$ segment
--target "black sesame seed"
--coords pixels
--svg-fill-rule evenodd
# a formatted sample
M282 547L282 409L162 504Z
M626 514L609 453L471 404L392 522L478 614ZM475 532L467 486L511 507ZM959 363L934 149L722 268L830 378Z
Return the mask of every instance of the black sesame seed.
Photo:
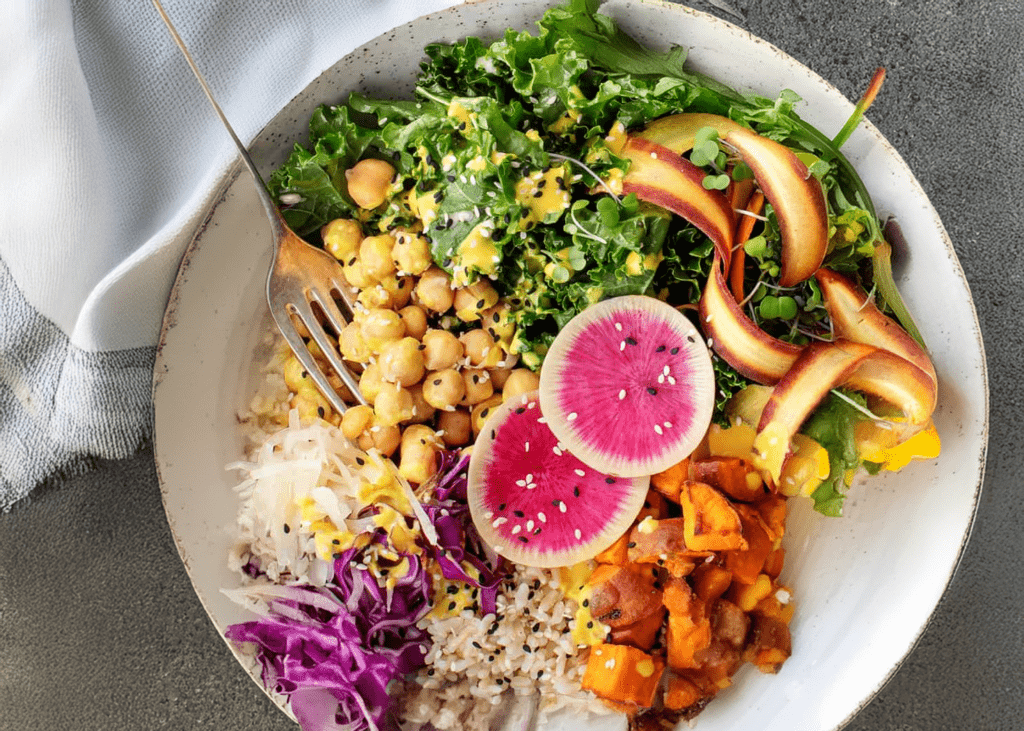
M343 554L340 552L336 552L332 554L332 558L337 559L341 559Z
M651 386L647 387L647 392L652 395L657 395L657 389Z
M529 542L528 538L524 536L519 536L518 539L521 542L525 544Z
M542 584L540 580L539 579L535 579L531 585L533 590L535 591L540 589Z
M365 461L364 459L360 457L356 457L356 461L358 465L363 466L365 465Z
M544 671L542 670L538 670L537 677L537 679L541 679L544 673Z
M456 608L457 604L455 601L451 601L448 605L448 611L452 611Z
M587 624L587 628L590 629L591 629L595 626L594 625L593 621L589 621Z
M479 300L478 300L476 305L477 309L484 309L486 303L485 299L481 299Z
M332 544L335 545L340 545L341 541L339 540L341 539L336 538L332 539Z
M520 414L521 414L525 413L526 409L524 407L520 407L515 410L515 413Z
M559 507L562 502L560 499L554 499L551 504L555 507Z
M494 429L492 429L491 432L491 436L492 440L496 438L496 433Z
M514 510L513 513L515 516L521 518L525 516L524 512L520 510Z
M476 648L478 649L482 649L482 645L478 642L477 641L473 641L471 644Z
M283 530L285 534L291 533L290 532L290 527L286 522L283 526Z
M666 346L664 345L662 345L657 348L656 347L656 352L661 353L659 352L663 352L666 350Z
M528 653L532 653L532 650L529 645L524 643L522 647L523 651Z
M511 215L508 213L506 213L503 219L505 226L509 224L511 220Z
M325 416L325 410L323 406L318 406L317 408L317 412L319 417L322 418Z
M493 654L488 656L488 660L489 662L493 662L495 657Z
M635 548L637 544L635 541L631 541L627 543L627 548Z
M611 477L606 477L605 480L606 484L615 484L615 479Z
M499 678L495 681L498 685L502 685L504 682L505 681L501 678Z
M537 186L539 189L543 189L546 185L546 180L543 179L538 182Z
M435 669L431 668L427 671L428 676L433 676L435 673Z
M535 535L536 536L541 534L542 530L542 529L538 527L533 531L533 535Z
M692 335L688 335L687 338L688 342L693 343L696 341Z
M443 194L439 191L434 194L433 198L436 203L440 203L443 199Z
M579 486L575 486L573 490L573 493L575 497L579 497L580 495L580 488Z
M534 624L532 628L532 632L536 633L539 632L542 623L538 622Z
M531 600L535 597L536 593L535 591L530 591L527 596L527 600L529 601Z
M450 584L447 588L446 590L448 594L457 594L459 591L458 585Z
M499 503L498 510L500 511L504 511L506 508L507 504L505 503L501 503L500 505Z
M625 340L626 343L630 345L637 345L637 342L635 338L631 337L627 337Z
M582 603L582 605L584 608L589 607L589 599L584 599Z
M534 193L533 197L538 198L542 197L543 195L543 191L539 190Z
M679 353L679 347L675 347L670 350L670 354L675 355Z

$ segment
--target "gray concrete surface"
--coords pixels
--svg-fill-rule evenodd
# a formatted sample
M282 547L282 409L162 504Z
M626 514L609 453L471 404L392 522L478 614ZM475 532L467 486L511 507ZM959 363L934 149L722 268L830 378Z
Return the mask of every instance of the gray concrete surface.
M945 222L974 292L989 358L992 410L987 476L975 527L960 568L920 642L890 683L847 727L849 731L1007 731L1024 728L1024 511L1020 510L1024 389L1018 369L1024 361L1024 266L1021 205L1024 96L1024 7L1019 0L848 0L844 3L806 0L728 0L746 15L744 26L794 55L855 99L876 64L890 69L884 91L869 115L911 165ZM196 728L286 730L294 728L237 666L193 594L165 521L149 449L128 460L98 463L90 473L53 481L0 520L0 731L75 731Z

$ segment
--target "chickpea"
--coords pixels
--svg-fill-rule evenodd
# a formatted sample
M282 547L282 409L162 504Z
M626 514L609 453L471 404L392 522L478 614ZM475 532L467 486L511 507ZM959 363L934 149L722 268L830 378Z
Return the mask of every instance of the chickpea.
M379 308L391 309L393 305L392 297L382 285L379 283L359 290L355 300L367 310Z
M452 307L454 300L450 277L441 269L437 267L431 267L422 274L415 288L415 293L419 304L434 312L443 313Z
M391 250L394 244L394 238L388 234L383 234L364 238L359 249L359 259L362 263L363 269L367 276L379 282L386 277L395 273L395 266L391 256Z
M339 341L340 353L344 359L356 363L366 363L372 354L363 335L361 325L355 322L349 322L340 334Z
M350 285L358 289L363 289L372 286L375 282L366 272L362 263L357 256L353 256L343 265L343 273L346 280Z
M357 221L350 219L336 219L321 227L321 235L325 249L337 259L343 262L347 261L358 252L363 235L360 225Z
M372 449L377 449L386 456L390 457L397 449L400 444L401 432L398 426L388 426L374 425L357 439L357 446L365 451Z
M424 370L424 361L420 343L412 337L407 336L397 340L388 342L382 347L378 363L384 380L407 387L417 383L423 378Z
M413 417L413 400L409 391L398 384L387 383L381 388L374 401L375 425L388 426L394 426Z
M504 352L495 343L492 337L484 329L475 329L462 334L459 338L463 345L465 354L468 358L471 366L481 368L490 368L495 366L504 359Z
M410 305L401 308L398 312L404 323L406 328L406 334L418 340L422 340L428 328L427 317L425 310L421 307L417 305Z
M425 425L415 424L407 427L402 436L399 473L410 482L420 484L425 482L437 472L437 464L438 440L434 431Z
M373 421L373 410L371 406L365 405L358 405L347 409L342 416L341 425L341 429L344 435L349 439L353 441L357 440L371 425Z
M374 159L364 159L355 164L352 168L346 170L345 175L349 195L359 207L368 210L376 208L382 204L387 198L388 191L396 173L395 168L385 161Z
M397 277L390 275L381 280L380 285L389 295L391 300L390 307L396 310L400 310L408 305L415 285L415 280L411 277Z
M482 431L484 424L502 402L502 398L500 394L495 394L473 407L471 415L472 424L472 428L474 435L478 434Z
M471 416L469 411L463 408L459 408L452 411L442 411L438 417L437 425L442 434L442 439L448 448L464 446L469 443L472 435L471 426Z
M395 245L392 251L393 262L398 271L413 275L419 275L426 271L433 262L431 254L429 240L423 235L407 232L399 232L395 240Z
M504 384L502 391L503 399L507 401L528 392L535 390L539 387L539 378L538 374L526 368L518 368L511 371Z
M408 421L411 423L422 423L430 421L434 418L436 411L434 407L426 401L423 395L423 383L417 383L408 388L413 400L413 414Z
M373 353L379 353L386 343L399 340L405 335L405 325L398 313L384 308L375 308L365 313L360 319L361 332L368 348Z
M423 397L427 403L436 409L449 411L462 401L466 393L465 381L461 373L453 369L447 369L428 373L423 383Z
M380 367L375 363L370 363L365 367L363 372L360 377L358 385L360 391L369 404L374 404L385 384L381 372Z
M492 368L488 368L492 383L496 391L503 389L511 372L517 360L515 356L507 356Z
M294 355L289 355L283 366L283 375L285 383L291 392L298 393L304 388L315 387L308 373Z
M502 344L504 349L508 351L515 332L515 321L508 303L500 302L481 313L481 327L485 328L495 341Z
M451 333L445 330L431 329L425 332L422 337L424 364L428 370L441 370L454 367L464 353L464 345Z
M479 320L483 312L497 304L499 298L497 292L487 279L481 279L466 287L458 289L454 294L453 303L455 307L457 317L464 322L469 322Z
M305 422L318 419L330 420L333 416L333 411L329 403L312 383L298 391L292 401L292 407L298 410L300 420Z
M461 402L464 405L472 406L482 402L491 396L494 391L492 382L490 380L489 374L486 370L478 369L466 369L462 371L462 375L465 386L465 394Z

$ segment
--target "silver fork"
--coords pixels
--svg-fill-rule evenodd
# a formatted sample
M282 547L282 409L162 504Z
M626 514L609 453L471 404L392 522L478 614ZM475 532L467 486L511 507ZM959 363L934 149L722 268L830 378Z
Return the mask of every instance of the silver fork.
M357 380L345 365L313 308L314 303L337 334L348 324L334 299L334 293L354 313L355 292L345 279L340 264L330 254L307 243L289 228L271 197L264 182L247 150L235 133L159 0L151 0L235 145L245 165L255 180L258 195L271 225L274 243L274 254L267 280L267 295L269 308L277 326L297 359L336 412L343 413L348 406L330 383L292 319L297 319L307 331L356 401L362 404L368 403L360 392Z

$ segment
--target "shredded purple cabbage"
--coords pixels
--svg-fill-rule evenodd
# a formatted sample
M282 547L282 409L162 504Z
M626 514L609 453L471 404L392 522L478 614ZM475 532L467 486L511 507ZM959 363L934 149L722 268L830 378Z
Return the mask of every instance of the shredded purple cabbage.
M288 587L286 595L269 599L270 617L229 626L225 637L237 643L255 642L265 686L289 696L292 710L305 731L380 729L392 724L387 715L391 704L387 689L390 682L422 667L429 645L429 634L414 624L430 610L431 578L416 555L404 555L409 563L408 573L397 581L393 591L385 592L368 569L361 569L357 549L350 549L334 562L335 581L324 588L302 585Z
M436 529L438 536L438 546L427 546L428 553L438 563L445 578L465 582L480 589L480 606L484 614L495 613L498 588L507 571L501 558L492 552L480 538L472 521L467 500L467 473L470 457L454 451L443 451L440 456L437 477L430 497L423 505L424 510ZM462 565L464 561L479 570L479 580L468 575Z

